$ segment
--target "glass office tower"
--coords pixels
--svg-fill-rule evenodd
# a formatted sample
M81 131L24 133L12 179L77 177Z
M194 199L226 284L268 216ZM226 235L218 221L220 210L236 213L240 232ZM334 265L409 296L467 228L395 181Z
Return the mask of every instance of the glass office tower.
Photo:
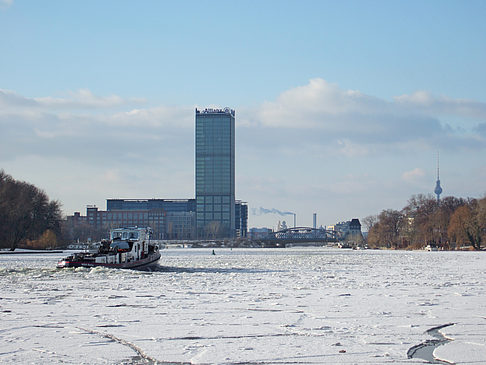
M195 164L196 216L197 237L203 239L234 237L235 233L235 111L228 108L223 109L212 109L196 110L195 121Z

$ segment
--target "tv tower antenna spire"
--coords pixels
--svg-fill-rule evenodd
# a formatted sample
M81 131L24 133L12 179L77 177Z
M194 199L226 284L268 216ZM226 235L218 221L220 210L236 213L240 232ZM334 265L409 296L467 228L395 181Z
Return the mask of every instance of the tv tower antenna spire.
M441 202L440 201L440 194L441 194L443 190L441 186L440 185L439 166L439 152L437 152L437 178L436 185L434 191L434 192L437 196L437 203Z

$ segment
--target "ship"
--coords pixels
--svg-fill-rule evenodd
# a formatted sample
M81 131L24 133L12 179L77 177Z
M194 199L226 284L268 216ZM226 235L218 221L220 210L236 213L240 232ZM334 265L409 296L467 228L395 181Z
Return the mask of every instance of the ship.
M110 230L110 238L107 240L102 240L95 252L78 252L61 259L57 264L57 268L96 267L101 267L127 269L144 269L157 264L161 256L158 246L150 240L151 230L149 227L144 228L132 227L126 228L118 228Z

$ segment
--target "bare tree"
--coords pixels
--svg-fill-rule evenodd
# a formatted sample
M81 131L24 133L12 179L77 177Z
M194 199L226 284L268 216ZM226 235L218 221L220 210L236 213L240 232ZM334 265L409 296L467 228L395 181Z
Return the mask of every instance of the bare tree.
M482 210L484 203L478 204L478 201L474 201L469 204L461 206L457 208L451 218L448 231L449 236L453 239L459 242L469 244L476 250L480 250L482 242L484 238L484 231L485 227L482 221Z
M391 210L385 210L380 213L377 218L377 222L373 225L369 232L368 239L369 244L375 247L386 247L390 248L392 247L396 248L400 247L400 227L403 216L401 212L389 209Z
M59 236L61 227L61 216L60 203L56 201L50 201L45 192L28 183L14 180L11 176L0 170L0 245L3 247L9 247L12 251L21 243L27 240L35 240L48 230Z
M62 243L66 245L73 242L86 242L90 239L97 241L107 237L111 228L118 228L118 224L112 224L107 227L95 227L91 225L86 222L81 222L73 224L66 220L64 220L62 224Z
M374 225L378 220L378 216L376 215L369 215L361 220L361 221L365 227L367 232L369 232Z
M439 202L430 195L419 194L411 197L406 205L401 211L385 210L377 216L370 216L363 219L363 224L369 228L368 239L369 246L405 247L420 248L428 244L433 244L445 248L452 248L455 242L467 243L479 250L486 239L486 197L479 200L468 198L445 197Z

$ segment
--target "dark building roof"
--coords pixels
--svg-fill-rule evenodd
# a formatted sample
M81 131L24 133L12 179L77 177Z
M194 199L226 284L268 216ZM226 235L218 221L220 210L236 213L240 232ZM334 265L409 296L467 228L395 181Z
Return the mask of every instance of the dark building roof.
M120 210L154 210L161 209L168 212L195 212L195 199L148 199L144 200L130 199L107 199L107 211Z
M352 219L349 226L351 230L361 230L361 225L359 219L355 218L356 219Z

